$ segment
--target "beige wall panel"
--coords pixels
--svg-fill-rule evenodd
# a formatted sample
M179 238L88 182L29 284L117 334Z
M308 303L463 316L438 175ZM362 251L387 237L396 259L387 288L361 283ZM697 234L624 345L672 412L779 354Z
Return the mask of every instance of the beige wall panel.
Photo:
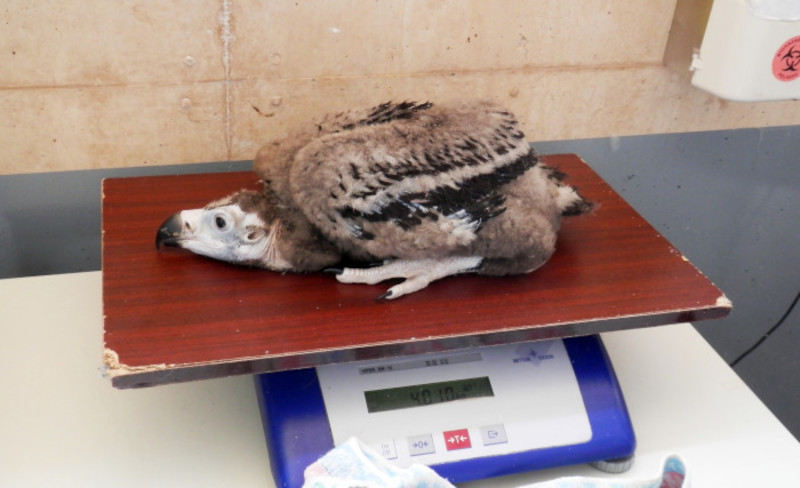
M248 159L253 157L259 145L327 112L397 100L488 97L501 101L518 114L531 140L554 140L800 124L800 114L794 102L742 103L725 102L699 90L660 65L676 0L586 2L579 0L375 0L264 0L86 1L55 0L32 2L9 0L0 10L0 114L0 174Z
M439 82L439 78L394 78L373 77L369 78L328 78L295 80L246 80L232 82L232 149L231 160L252 159L260 146L270 140L287 135L293 128L312 123L326 113L341 111L356 107L371 106L387 100L416 99L427 98L427 93L419 83L432 81Z
M504 104L518 116L529 139L535 141L713 130L760 126L800 125L800 114L793 101L746 104L726 102L692 87L679 76L663 67L642 68L545 70L530 72L516 71L459 75L435 74L422 76L345 79L331 78L312 80L255 80L234 82L232 93L232 160L251 159L262 143L286 135L292 127L310 123L327 112L374 105L387 100L445 100L476 97L491 98Z
M358 76L382 74L415 74L423 72L491 70L540 66L589 66L627 64L660 64L676 0L586 2L582 0L508 0L487 2L479 0L383 0L372 2L349 0L330 2L322 0L244 0L233 2L231 9L235 38L231 44L231 75L233 79L272 78L308 78L330 76Z
M0 118L0 174L24 173L81 169L124 167L226 160L224 86L221 82L180 86L96 87L86 88L48 88L0 91L0 113L12 115Z
M401 67L404 1L389 0L367 1L359 0L236 0L231 6L235 38L231 44L231 77L235 79L248 78L307 78L327 76L349 76L397 73Z
M492 1L472 0L466 1L408 0L404 20L404 72L422 72L444 70L486 70L531 67L560 66L598 66L623 64L636 65L660 63L674 8L675 0L651 0L640 2L621 0L595 1L573 0L512 0Z
M87 85L192 81L224 78L219 22L220 2L183 0L168 1L146 0L141 1L69 0L31 1L9 0L0 9L0 66L0 87Z
M407 77L331 78L293 80L251 80L234 82L232 86L232 160L251 159L262 143L286 135L293 127L311 123L326 113L379 104L385 101L420 100L439 101L474 98L490 98L502 103L515 112L523 123L531 140L565 139L598 135L629 123L629 101L619 89L624 83L623 77L630 77L636 70L574 70L515 71L453 75L440 73ZM631 83L638 85L639 76Z
M465 76L433 74L410 77L380 77L342 78L334 77L311 79L240 80L232 83L232 160L252 159L259 147L267 141L287 135L293 128L314 123L327 113L343 111L352 108L370 107L386 101L421 100L441 101L453 99L481 97L497 98L498 93L492 91L495 86L506 86L504 94L509 92L508 86L516 86L501 77L484 74Z
M728 102L691 86L679 75L663 67L645 67L638 69L602 70L595 73L585 70L575 79L554 80L555 84L574 89L574 94L565 93L563 88L557 90L559 95L550 106L551 121L556 123L546 131L552 135L546 139L567 139L703 131L800 124L800 114L794 101L751 103ZM569 109L559 115L551 110L560 105ZM591 89L584 88L594 85Z

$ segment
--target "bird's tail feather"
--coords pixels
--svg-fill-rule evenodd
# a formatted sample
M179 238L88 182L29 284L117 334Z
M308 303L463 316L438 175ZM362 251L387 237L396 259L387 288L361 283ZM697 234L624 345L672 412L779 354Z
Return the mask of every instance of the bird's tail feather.
M574 216L590 212L594 208L594 204L588 201L581 196L574 187L563 185L559 185L556 200L558 207L561 211L561 216Z
M551 166L542 166L547 173L547 177L556 184L558 191L556 198L556 202L562 216L574 216L584 214L589 212L596 206L591 202L583 198L574 187L568 185L564 182L568 176L565 173Z

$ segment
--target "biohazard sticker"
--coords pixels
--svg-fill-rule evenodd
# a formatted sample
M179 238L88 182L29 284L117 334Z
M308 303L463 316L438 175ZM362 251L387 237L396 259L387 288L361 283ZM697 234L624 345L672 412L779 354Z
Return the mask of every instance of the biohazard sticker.
M772 66L773 75L777 80L786 82L794 80L800 77L800 36L796 36L785 42L777 51L773 59Z

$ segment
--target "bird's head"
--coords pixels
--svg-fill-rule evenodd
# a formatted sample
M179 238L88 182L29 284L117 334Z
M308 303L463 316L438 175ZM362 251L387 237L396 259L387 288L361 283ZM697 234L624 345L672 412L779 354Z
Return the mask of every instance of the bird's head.
M281 257L276 245L281 229L280 221L276 220L265 195L256 191L244 190L210 203L202 208L180 211L169 218L159 227L156 237L156 247L160 250L162 246L170 246L179 247L200 255L231 263L257 266L279 271L290 269L291 265Z

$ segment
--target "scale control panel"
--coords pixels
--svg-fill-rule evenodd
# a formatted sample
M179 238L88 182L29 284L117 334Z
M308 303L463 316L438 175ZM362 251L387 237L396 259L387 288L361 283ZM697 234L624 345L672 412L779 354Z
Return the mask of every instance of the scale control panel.
M508 443L508 439L504 424L498 424L474 429L459 429L431 434L425 434L407 437L398 441L405 442L410 457L428 454L435 454L437 446L442 446L448 451L473 448L473 442L480 442L480 445L489 446ZM390 439L385 441L376 443L372 447L388 460L398 459L396 440ZM437 436L437 442L434 442L434 436Z
M353 435L399 466L407 466L415 462L430 465L587 442L592 438L592 431L579 386L563 341L558 340L488 347L463 352L435 353L411 357L323 366L316 369L334 444L339 444Z

